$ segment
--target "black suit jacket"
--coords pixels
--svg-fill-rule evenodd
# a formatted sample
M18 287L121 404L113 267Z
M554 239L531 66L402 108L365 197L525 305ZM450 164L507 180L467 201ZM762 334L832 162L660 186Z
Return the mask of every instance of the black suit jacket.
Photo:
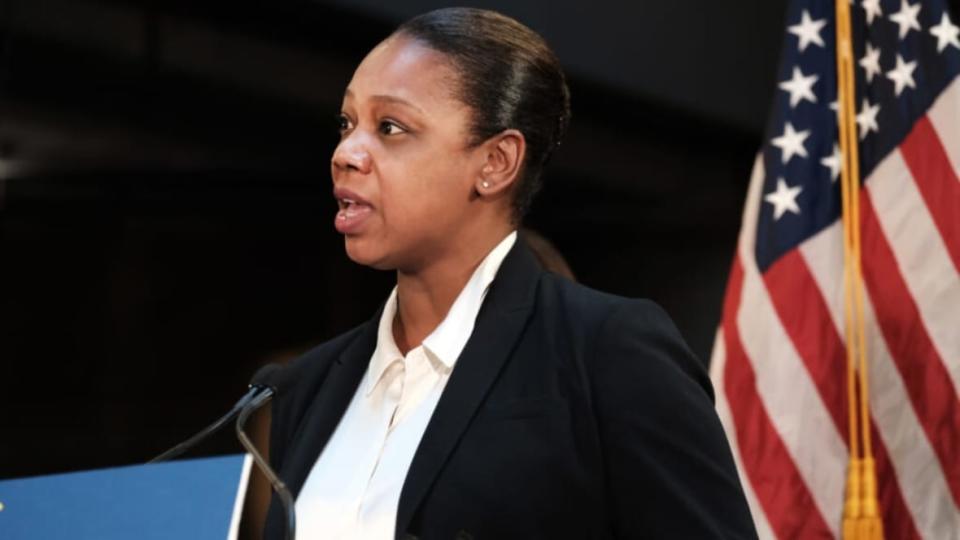
M714 411L711 382L665 313L653 303L600 293L543 271L522 241L518 241L505 259L479 313L473 333L458 360L414 456L400 495L395 537L433 540L647 538L690 539L756 537L723 430ZM310 351L286 368L296 371L297 386L274 401L271 431L271 462L296 497L311 469L337 425L362 378L376 344L379 312L370 321ZM266 538L281 538L283 527L278 501L273 500L265 529Z

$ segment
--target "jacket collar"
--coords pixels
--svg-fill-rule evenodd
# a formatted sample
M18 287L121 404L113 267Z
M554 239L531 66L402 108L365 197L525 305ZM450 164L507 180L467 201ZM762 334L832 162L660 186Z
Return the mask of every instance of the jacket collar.
M461 354L425 431L407 474L400 498L396 526L396 535L399 539L406 533L418 508L433 484L507 360L532 311L536 289L542 270L523 241L518 240L505 259L483 303L471 336Z

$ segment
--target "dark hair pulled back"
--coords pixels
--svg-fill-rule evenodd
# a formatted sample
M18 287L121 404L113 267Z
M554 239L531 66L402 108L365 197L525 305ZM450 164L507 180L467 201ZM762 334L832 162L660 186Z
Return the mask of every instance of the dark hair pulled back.
M401 25L394 34L409 37L447 56L459 77L458 97L473 110L472 143L478 144L507 129L518 129L524 136L527 146L525 158L514 194L513 207L515 220L519 221L528 210L534 196L542 185L541 174L555 147L560 144L570 120L570 97L564 74L556 57L540 35L513 19L493 11L471 8L443 8L420 15Z

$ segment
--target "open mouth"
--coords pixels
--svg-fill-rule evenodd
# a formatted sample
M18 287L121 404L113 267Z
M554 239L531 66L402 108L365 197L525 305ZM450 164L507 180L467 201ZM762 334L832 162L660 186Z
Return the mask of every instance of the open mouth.
M343 233L354 233L359 231L366 217L369 216L373 209L371 205L365 200L354 193L347 190L337 188L334 193L339 208L335 220L335 226L337 230Z
M334 196L337 201L340 210L345 210L362 206L370 207L372 206L369 202L359 195L349 190L342 188L336 188L334 191Z
M337 200L339 208L338 216L342 219L362 212L366 212L373 209L368 203L351 198L343 197L345 198L338 198Z
M348 210L360 204L356 200L348 198L337 198L338 205L340 210Z

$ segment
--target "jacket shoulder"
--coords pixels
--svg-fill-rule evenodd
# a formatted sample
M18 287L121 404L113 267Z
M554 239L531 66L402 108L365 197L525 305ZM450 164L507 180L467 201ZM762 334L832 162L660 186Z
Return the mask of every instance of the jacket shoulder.
M539 296L540 307L554 319L560 319L556 332L571 341L571 348L582 351L585 368L594 377L608 367L612 359L622 357L636 368L652 373L662 369L679 371L685 378L693 380L712 400L713 392L703 365L690 350L681 334L665 310L651 299L630 298L596 290L550 273L545 273L540 285Z
M639 301L633 299L597 290L550 272L545 272L540 282L538 291L539 301L545 303L547 308L554 307L562 308L578 314L578 317L599 323L610 313L624 304ZM653 302L641 300L641 302Z

